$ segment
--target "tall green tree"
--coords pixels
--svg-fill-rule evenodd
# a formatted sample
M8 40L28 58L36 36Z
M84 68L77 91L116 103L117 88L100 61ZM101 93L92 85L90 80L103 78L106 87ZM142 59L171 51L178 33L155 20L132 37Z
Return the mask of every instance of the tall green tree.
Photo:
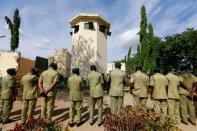
M17 8L14 13L13 20L13 22L11 21L9 17L5 16L4 18L7 23L9 27L9 29L11 33L11 37L10 44L11 51L15 51L18 47L19 43L19 30L21 21L20 18L19 11Z
M139 31L140 37L140 43L141 43L143 39L146 35L147 33L146 28L147 30L147 22L146 9L144 5L142 5L141 10L141 16L140 29L140 33Z
M126 59L126 64L125 62L126 68L127 75L128 74L130 74L132 69L131 64L132 66L131 59L131 48L129 48L128 53Z
M143 59L146 55L147 45L147 22L146 9L144 5L142 5L141 10L141 16L140 29L139 33L138 33L140 37L140 45L139 43L138 48L137 51L138 49L135 59L136 65L143 65L144 61L145 62L147 61Z

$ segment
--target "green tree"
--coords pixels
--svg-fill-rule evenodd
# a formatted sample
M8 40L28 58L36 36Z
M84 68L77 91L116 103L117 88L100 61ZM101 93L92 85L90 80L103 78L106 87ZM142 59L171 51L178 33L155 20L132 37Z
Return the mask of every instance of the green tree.
M146 28L147 30L147 22L146 9L144 5L142 5L141 10L141 16L140 29L140 33L139 31L140 37L140 43L141 43L143 39L146 35L147 33Z
M11 33L11 37L10 44L11 51L15 51L18 47L19 43L19 35L20 21L21 23L20 18L19 11L17 8L14 13L13 22L11 21L9 17L6 16L4 17L6 22L7 22L8 25Z
M131 73L132 68L131 55L131 48L129 48L128 53L126 59L125 65L126 67L126 73L129 74Z

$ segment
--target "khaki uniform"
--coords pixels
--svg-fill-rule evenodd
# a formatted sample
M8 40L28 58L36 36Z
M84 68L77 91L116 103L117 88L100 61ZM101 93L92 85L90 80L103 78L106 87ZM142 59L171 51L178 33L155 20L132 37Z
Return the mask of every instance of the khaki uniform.
M134 88L132 89L132 93L134 97L134 99L138 107L143 108L144 111L146 111L146 106L145 108L146 103L147 93L147 88L149 83L149 79L148 75L147 75L140 71L138 71L132 75L130 79L130 83L133 83L134 84Z
M119 69L114 69L116 70L111 71L109 75L109 80L111 81L110 84L110 92L109 90L110 100L111 112L115 114L117 114L121 109L123 105L124 89L124 83L126 83L126 81L125 72Z
M22 123L25 123L27 119L28 118L29 118L33 117L33 113L36 105L36 101L38 96L37 85L38 79L36 75L31 75L33 74L29 73L25 75L24 75L21 80L21 83L23 87L23 101L22 116L21 114L22 118Z
M1 119L4 123L5 122L9 120L9 116L13 105L13 95L14 97L13 91L14 89L12 88L15 88L15 78L12 76L9 75L7 76L2 79L2 85L1 98L0 113L0 121Z
M155 112L159 114L161 113L165 115L167 115L167 98L168 100L167 91L168 81L166 77L167 76L165 76L160 73L156 73L155 75L151 76L150 81L150 86L153 86L153 92L152 96L154 100L155 103L154 108Z
M46 95L48 96L42 97L42 101L41 116L42 118L48 121L52 121L51 120L52 113L54 109L54 105L57 91L57 88L55 87ZM39 79L39 83L42 83L44 91L45 90L47 90L52 83L59 80L59 76L57 71L56 71L51 68L47 69L49 70L44 71L41 75Z
M90 89L90 114L89 119L90 123L93 123L94 112L95 108L95 104L97 104L98 108L98 122L99 124L102 123L103 107L103 94L104 96L102 84L104 84L104 81L102 76L101 73L99 73L95 71L91 71L91 72L88 76L88 81Z
M193 100L189 95L189 92L192 88L194 83L197 82L197 78L193 75L190 73L184 72L182 73L180 78L182 83L183 83L186 88L186 90L184 87L180 87L179 91L180 97L180 107L181 119L182 121L187 123L188 121L188 115L189 113L189 118L191 121L191 122L195 124L196 122L195 113L195 109L194 105Z
M180 82L180 78L172 73L168 73L166 76L167 78L169 83L168 84L168 102L167 100L168 104L168 115L172 117L177 123L178 125L181 121L180 120L179 103L179 92Z
M67 84L68 84L69 92L70 108L69 116L70 118L70 123L73 123L74 121L75 114L75 110L77 111L76 116L76 122L79 123L81 122L81 109L83 106L82 100L83 100L82 84L82 77L75 74L69 78Z

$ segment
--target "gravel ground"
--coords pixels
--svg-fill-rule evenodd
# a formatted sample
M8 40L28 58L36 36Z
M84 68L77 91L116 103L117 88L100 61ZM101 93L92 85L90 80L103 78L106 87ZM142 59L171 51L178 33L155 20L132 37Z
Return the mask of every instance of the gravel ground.
M69 111L68 96L68 92L66 91L59 91L56 98L55 107L53 115L53 120L56 122L60 122L64 124L65 125L67 125L69 116ZM98 124L97 122L92 126L89 125L88 118L88 105L89 101L87 95L88 97L88 92L86 92L85 94L84 92L83 108L82 112L83 112L82 116L82 120L83 124L79 127L73 127L72 129L75 131L101 131L105 129L102 126L98 127L97 124ZM17 99L14 103L14 105L11 113L11 117L10 118L15 121L14 122L7 124L4 125L0 124L0 127L2 127L3 131L5 131L11 128L13 128L16 122L20 123L21 121L21 116L22 100L20 94ZM180 124L180 128L184 131L197 131L197 127L196 127L192 125L188 125ZM133 105L133 102L131 94L125 93L124 101L124 105ZM34 113L36 118L37 117L40 115L40 109L41 105L40 99L38 99L36 107L36 108ZM106 95L104 98L104 105L105 111L109 109L109 96ZM95 116L95 119L97 119L97 116Z

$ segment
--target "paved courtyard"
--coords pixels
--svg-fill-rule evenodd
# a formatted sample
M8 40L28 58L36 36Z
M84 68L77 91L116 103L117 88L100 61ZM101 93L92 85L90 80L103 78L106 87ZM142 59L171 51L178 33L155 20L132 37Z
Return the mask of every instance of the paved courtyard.
M69 109L68 96L68 92L66 91L59 91L56 100L55 107L53 116L53 120L57 122L61 122L65 125L67 125L68 120L69 116ZM82 113L83 111L82 120L83 124L79 127L77 127L71 128L75 131L101 131L105 129L102 126L100 127L97 126L97 123L96 123L92 126L89 125L88 118L88 106L89 100L87 96L88 96L88 92L84 94L83 108ZM19 96L15 102L14 101L14 106L12 110L11 117L12 120L14 120L14 122L4 125L0 125L0 127L2 126L3 131L5 131L9 129L14 127L16 121L17 122L21 122L21 114L22 102L21 95L19 95ZM133 105L133 101L132 97L129 93L125 93L124 101L124 105ZM197 127L190 125L187 126L182 124L181 123L180 128L184 131L197 131ZM39 98L37 104L35 111L35 115L37 118L40 114L41 102ZM104 98L104 105L105 111L109 109L109 96L106 95Z

